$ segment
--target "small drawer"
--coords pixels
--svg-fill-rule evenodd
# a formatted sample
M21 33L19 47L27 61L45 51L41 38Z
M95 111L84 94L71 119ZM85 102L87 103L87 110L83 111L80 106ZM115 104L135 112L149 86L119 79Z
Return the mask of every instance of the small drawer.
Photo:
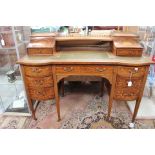
M77 74L75 73L81 74L79 73L84 74L93 74L91 73L100 74L112 74L113 72L113 68L112 66L96 65L83 65L85 66L79 65L58 65L60 66L56 66L56 73L59 74L75 74L73 73Z
M131 77L129 76L134 77L140 77L144 75L145 73L146 67L129 67L119 66L118 69L117 74L124 77Z
M71 73L79 71L78 70L78 66L70 65L57 65L55 68L56 73L60 74L59 73L61 74L62 73Z
M132 84L131 88L132 88L140 89L142 82L143 78L131 78L132 79L130 80L131 79L127 77L125 77L117 76L116 81L116 88L130 88L128 85L128 82L131 81L132 82Z
M29 91L31 99L38 100L47 100L55 98L54 97L54 91L53 87L44 87L40 88L29 88Z
M116 55L119 56L127 56L138 57L142 56L142 49L129 49L123 48L125 49L117 49L116 51Z
M78 67L80 68L80 72L84 72L98 74L108 74L108 75L113 73L113 67L112 66L98 65L90 65L86 66Z
M53 77L52 76L41 78L28 77L27 75L26 79L29 87L48 87L53 86Z
M49 54L53 54L53 49L51 48L29 48L27 49L28 55L43 55L46 54L44 55Z
M136 100L139 95L140 90L135 88L130 87L132 88L128 88L120 89L116 88L114 95L114 99L119 100L125 100L123 101L127 100L126 101L132 100Z
M52 75L52 67L50 66L40 66L36 67L28 66L24 66L25 73L27 76L36 77L41 77L48 76Z

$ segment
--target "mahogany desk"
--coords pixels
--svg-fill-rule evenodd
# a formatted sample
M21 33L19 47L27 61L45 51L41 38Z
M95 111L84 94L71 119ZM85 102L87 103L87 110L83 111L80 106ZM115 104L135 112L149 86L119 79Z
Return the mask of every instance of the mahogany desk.
M95 76L105 78L106 80L105 84L109 89L108 117L110 117L112 106L113 100L121 100L125 101L132 100L136 100L135 110L132 119L132 123L135 120L141 100L143 93L144 88L148 73L150 64L154 63L148 58L141 56L142 48L138 42L133 42L133 38L129 42L127 37L125 38L121 47L120 39L115 39L111 37L44 37L36 41L34 38L33 38L28 46L27 51L28 55L21 59L17 63L21 65L23 77L29 104L30 109L32 113L33 118L36 119L35 115L35 111L33 107L32 100L47 100L55 98L58 117L58 121L61 119L60 114L60 108L58 90L58 83L66 77L71 76ZM107 42L108 40L111 50L107 51L99 50L94 41L103 41ZM87 40L88 41L89 47L86 49L79 50L79 47L75 50L70 46L74 41L74 45L79 46L78 42L84 46ZM90 43L94 45L95 43L95 48L90 50L89 48L91 48ZM62 47L63 42L68 43ZM64 48L67 44L67 47L64 51ZM61 47L57 47L60 45Z

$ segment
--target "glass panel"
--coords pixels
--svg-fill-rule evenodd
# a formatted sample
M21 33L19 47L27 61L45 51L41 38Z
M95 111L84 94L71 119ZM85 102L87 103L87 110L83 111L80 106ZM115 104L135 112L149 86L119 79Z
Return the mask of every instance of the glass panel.
M155 26L140 26L139 28L139 32L141 40L142 40L142 44L144 47L143 55L146 56L151 57L154 62L155 60ZM155 91L155 65L151 65L150 67L149 74L148 76L146 85L148 85L150 90L150 97L151 97L153 93L153 88Z
M19 65L15 64L19 57L20 58L26 55L26 46L29 41L30 29L30 27L26 27L18 26L14 27L6 26L8 27L2 26L0 28L0 80L0 112L12 112L25 113L29 113L26 96L25 95L25 91L20 71ZM3 44L2 40L4 40L4 44Z

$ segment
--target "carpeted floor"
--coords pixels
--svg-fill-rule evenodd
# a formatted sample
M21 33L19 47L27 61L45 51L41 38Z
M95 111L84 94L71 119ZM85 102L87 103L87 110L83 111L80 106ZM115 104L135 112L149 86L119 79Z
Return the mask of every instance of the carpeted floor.
M90 84L72 83L65 88L65 96L60 98L61 110L61 121L57 123L57 116L56 109L54 101L48 101L39 103L36 113L37 121L34 120L30 117L8 116L0 116L0 128L15 129L52 129L56 128L67 129L116 129L128 129L128 125L131 121L132 116L125 102L118 102L114 101L113 106L112 114L110 120L107 120L107 110L108 96L106 92L103 97L99 97L99 83L95 83ZM135 128L140 128L144 129L151 128L155 128L155 120L136 120L135 124Z

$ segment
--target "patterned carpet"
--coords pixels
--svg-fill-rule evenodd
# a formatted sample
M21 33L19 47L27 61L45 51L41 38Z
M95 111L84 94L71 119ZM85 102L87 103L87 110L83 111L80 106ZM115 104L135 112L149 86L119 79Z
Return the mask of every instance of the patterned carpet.
M108 106L107 105L107 101L108 97L106 96L105 95L103 100L100 96L95 96L95 98L89 102L87 109L83 112L76 113L72 114L72 117L63 124L61 128L70 129L74 128L75 129L129 129L129 124L131 121L131 119L132 117L130 112L124 102L120 103L114 102L115 106L114 107L109 121L107 118L107 110ZM155 128L148 122L143 122L143 120L136 120L135 123L135 127L136 129L140 129ZM121 104L120 108L119 106L116 107L117 104Z
M110 120L107 120L108 95L105 93L103 97L98 97L99 91L99 86L95 84L96 85L85 85L79 86L77 85L73 87L69 87L68 90L65 90L65 97L60 98L61 110L61 121L57 123L57 115L56 111L55 102L51 101L41 102L38 106L36 113L37 121L33 120L31 117L7 116L0 116L0 128L6 129L50 129L54 128L69 129L127 129L132 117L130 112L127 106L124 102L114 102L113 107L112 114ZM135 128L140 129L155 128L155 120L135 120Z

